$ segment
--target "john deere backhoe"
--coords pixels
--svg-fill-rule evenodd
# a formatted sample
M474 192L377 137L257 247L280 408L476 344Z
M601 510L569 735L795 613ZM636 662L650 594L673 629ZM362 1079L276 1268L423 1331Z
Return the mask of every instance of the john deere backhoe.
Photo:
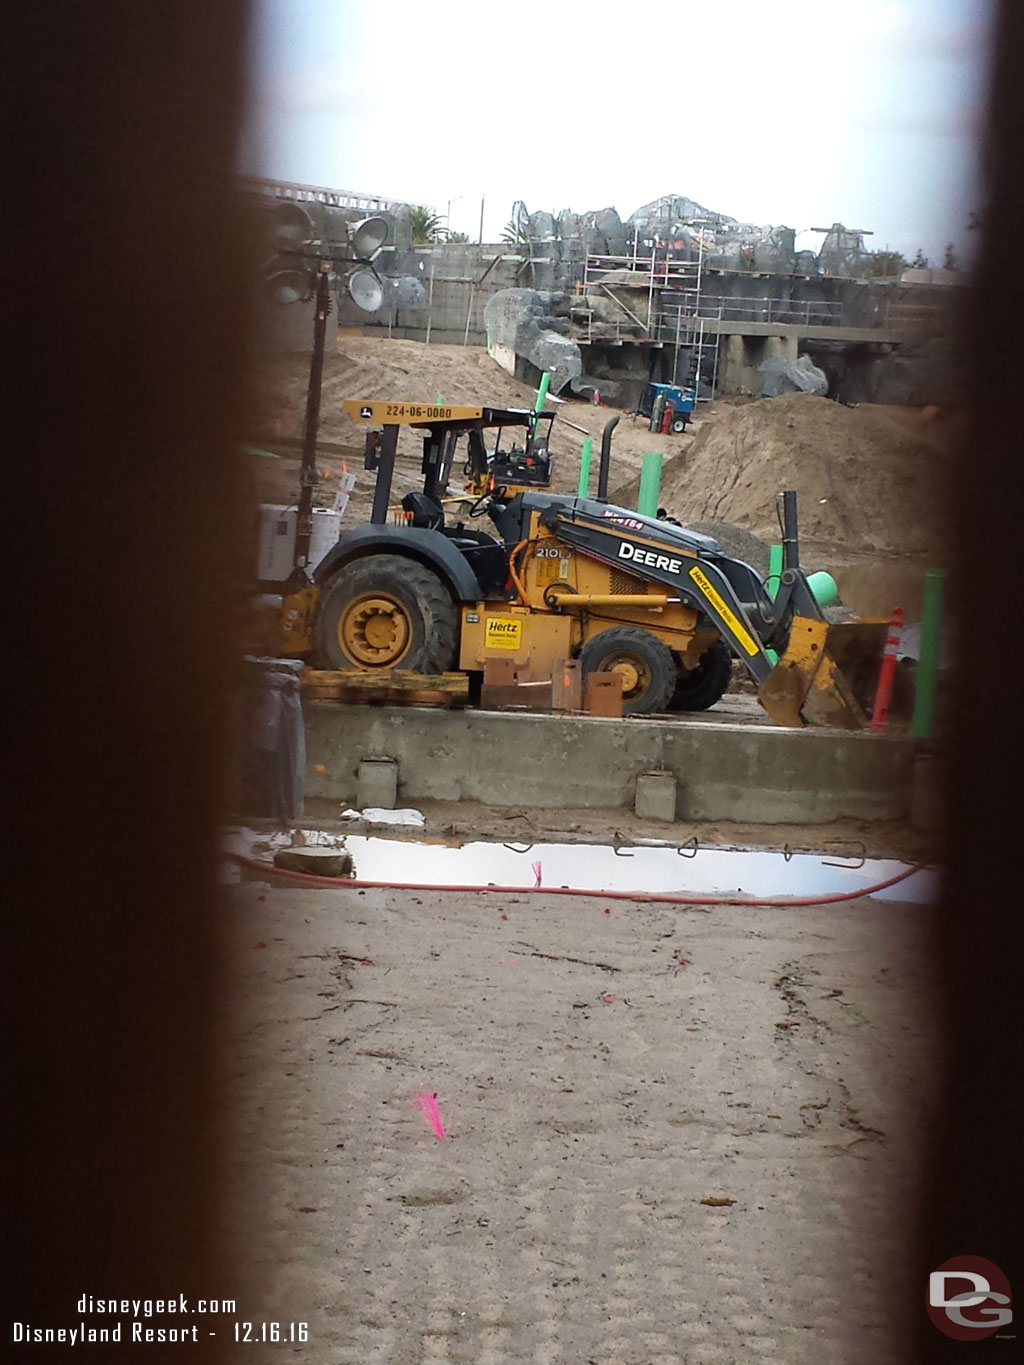
M513 659L521 681L549 679L561 660L578 655L584 674L613 669L622 675L625 714L707 709L727 688L734 655L745 664L768 716L781 725L825 724L863 726L884 639L885 625L828 626L799 564L796 493L779 494L785 565L774 598L753 568L722 553L714 539L607 503L612 419L604 433L597 498L578 498L545 491L551 464L541 426L550 428L551 412L346 400L348 415L367 427L366 466L377 471L371 522L347 531L312 571L312 582L285 598L283 653L311 656L321 667L364 670L480 671L489 659ZM423 488L402 498L396 521L388 518L399 427L423 430ZM477 494L466 523L447 524L442 502L461 437L467 437L466 478ZM487 433L519 427L524 431L524 444L511 455L487 447Z

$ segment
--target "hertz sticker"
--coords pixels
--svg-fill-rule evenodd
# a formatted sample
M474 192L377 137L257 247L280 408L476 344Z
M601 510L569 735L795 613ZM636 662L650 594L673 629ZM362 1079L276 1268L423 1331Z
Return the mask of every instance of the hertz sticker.
M514 651L520 648L522 636L522 621L514 618L498 617L489 617L486 624L485 648L499 649Z
M724 622L747 654L753 656L760 652L760 648L698 565L689 570L690 577L717 611Z

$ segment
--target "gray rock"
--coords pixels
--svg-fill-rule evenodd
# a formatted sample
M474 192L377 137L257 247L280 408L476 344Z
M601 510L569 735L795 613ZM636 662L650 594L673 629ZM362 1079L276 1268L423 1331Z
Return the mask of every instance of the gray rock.
M785 361L780 358L773 358L765 361L758 367L763 376L762 397L776 397L789 392L804 392L826 397L828 390L828 376L806 355L800 355L795 361Z
M308 846L287 848L277 850L274 855L274 865L282 869L317 876L340 877L354 877L354 863L351 853L343 850Z
M521 359L542 372L551 372L550 391L556 394L581 376L582 363L579 347L568 337L558 334L566 326L563 320L552 317L546 296L541 291L525 289L509 289L500 291L488 300L484 310L484 321L488 349L503 348L516 356L517 362Z

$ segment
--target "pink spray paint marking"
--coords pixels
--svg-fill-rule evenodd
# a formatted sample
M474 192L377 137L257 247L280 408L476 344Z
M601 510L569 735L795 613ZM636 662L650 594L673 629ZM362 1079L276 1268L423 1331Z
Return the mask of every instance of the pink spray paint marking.
M542 865L540 861L538 861L531 864L535 877L535 887L540 887L542 884Z
M435 1092L417 1092L416 1099L433 1130L437 1138L444 1139L445 1135L443 1124L437 1102Z

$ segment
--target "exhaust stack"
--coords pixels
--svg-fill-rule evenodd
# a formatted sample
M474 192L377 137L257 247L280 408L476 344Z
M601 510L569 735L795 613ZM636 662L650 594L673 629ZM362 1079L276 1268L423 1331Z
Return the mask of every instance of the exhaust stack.
M597 497L597 501L608 502L608 483L609 479L612 433L620 419L617 415L609 421L603 430L601 448Z

